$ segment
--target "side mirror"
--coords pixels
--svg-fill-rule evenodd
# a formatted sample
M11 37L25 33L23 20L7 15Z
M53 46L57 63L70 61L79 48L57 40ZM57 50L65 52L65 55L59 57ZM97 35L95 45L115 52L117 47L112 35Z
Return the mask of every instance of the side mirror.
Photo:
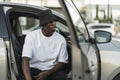
M110 32L100 30L96 30L94 33L95 42L98 43L107 43L111 41L111 36L112 36Z

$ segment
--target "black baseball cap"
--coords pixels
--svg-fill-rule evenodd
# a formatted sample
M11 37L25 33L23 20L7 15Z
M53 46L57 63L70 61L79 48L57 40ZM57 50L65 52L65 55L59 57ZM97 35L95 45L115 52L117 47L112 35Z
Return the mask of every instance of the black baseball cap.
M56 19L54 15L50 9L48 9L43 11L42 11L40 15L40 25L43 26L49 23L49 22L56 21Z

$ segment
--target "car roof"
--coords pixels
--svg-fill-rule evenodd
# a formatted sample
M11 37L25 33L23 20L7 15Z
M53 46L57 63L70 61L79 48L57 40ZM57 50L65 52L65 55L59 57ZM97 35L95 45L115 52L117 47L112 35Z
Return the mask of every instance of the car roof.
M33 5L27 4L18 3L6 2L0 2L0 5L4 6L15 7L21 7L28 8L26 7L30 8L39 9L45 10L46 8L45 7L41 7Z
M0 2L1 7L2 6L5 6L14 8L18 8L26 10L31 10L29 11L36 10L38 13L39 11L40 10L44 10L49 9L51 8L49 8L42 6L38 6L27 4L19 3L5 2ZM65 16L61 13L51 9L52 13L53 12L54 15L59 18L59 22L60 21L66 25L67 25Z
M42 6L38 6L27 4L19 3L5 2L0 2L0 5L3 6L13 7L18 8L24 8L22 9L30 8L31 10L33 9L40 10L44 10L49 9L51 8L49 8ZM65 21L65 17L61 14L58 12L51 9L52 11L54 15L55 14L59 17L63 18Z

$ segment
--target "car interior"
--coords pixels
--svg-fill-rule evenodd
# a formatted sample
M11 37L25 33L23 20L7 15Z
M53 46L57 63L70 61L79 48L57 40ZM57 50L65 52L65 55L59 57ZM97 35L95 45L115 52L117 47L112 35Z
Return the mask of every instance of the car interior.
M14 53L17 67L18 71L18 74L14 73L14 74L18 80L25 80L21 78L23 77L23 76L21 64L22 58L21 59L22 51L22 50L26 34L24 34L22 30L24 30L22 27L30 23L31 22L27 19L26 18L37 19L39 24L39 16L35 14L31 13L23 12L11 11L10 13L9 11L8 18L10 22L11 30L11 35L12 33L11 37ZM69 74L71 70L71 44L69 31L61 30L63 29L59 27L61 26L62 27L66 27L65 26L67 27L65 22L65 24L63 23L61 23L61 21L57 21L58 23L58 25L56 25L57 29L55 30L58 32L65 37L65 38L67 42L67 49L69 57L68 60L69 58L69 63L64 66L64 71L67 73L65 74ZM33 28L33 30L35 30L41 27L39 25L38 28ZM22 22L24 21L26 21L27 20L29 22L27 23ZM21 21L20 19L22 16L23 20L23 21ZM17 71L14 70L14 66L12 71L15 72ZM25 29L28 31L29 31L29 28ZM31 26L37 25L35 24ZM66 25L64 26L63 26L61 25ZM69 76L68 79L70 78ZM58 20L60 20L59 18Z

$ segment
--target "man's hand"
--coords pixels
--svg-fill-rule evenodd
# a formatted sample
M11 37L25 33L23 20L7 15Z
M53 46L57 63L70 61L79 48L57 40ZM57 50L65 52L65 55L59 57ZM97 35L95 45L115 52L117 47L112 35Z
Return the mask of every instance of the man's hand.
M37 76L33 76L37 79L35 80L45 80L49 75L49 71L42 71L44 72L40 72Z

